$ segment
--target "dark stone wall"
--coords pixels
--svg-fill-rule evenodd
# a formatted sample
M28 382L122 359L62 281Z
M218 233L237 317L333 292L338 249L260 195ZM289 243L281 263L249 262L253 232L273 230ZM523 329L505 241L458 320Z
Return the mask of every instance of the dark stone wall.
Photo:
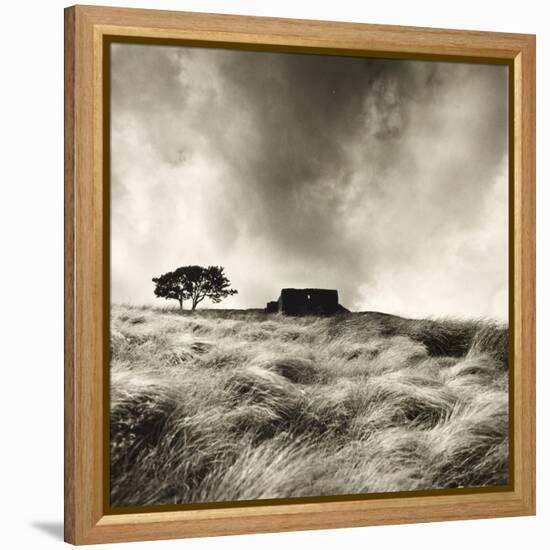
M323 289L292 289L288 288L282 290L278 302L278 311L288 315L330 315L335 313L339 310L338 295L337 290Z
M269 301L267 303L265 311L268 313L277 313L279 310L279 305L277 301Z

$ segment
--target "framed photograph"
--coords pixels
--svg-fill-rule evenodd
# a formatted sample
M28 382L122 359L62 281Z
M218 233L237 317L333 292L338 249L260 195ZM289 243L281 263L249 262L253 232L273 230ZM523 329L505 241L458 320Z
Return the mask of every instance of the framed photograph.
M76 544L527 515L535 513L535 36L527 35L82 6L65 10L65 539Z

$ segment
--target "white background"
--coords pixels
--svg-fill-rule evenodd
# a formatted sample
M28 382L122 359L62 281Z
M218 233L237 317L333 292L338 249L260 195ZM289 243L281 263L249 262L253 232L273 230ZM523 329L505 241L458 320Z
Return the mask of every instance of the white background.
M63 7L68 4L58 0L48 2L11 0L2 4L0 133L2 137L0 219L1 228L0 285L3 299L0 303L1 412L0 495L2 518L0 546L9 549L58 548L62 546L63 485L63 169ZM293 0L163 1L102 1L103 5L122 3L127 6L255 15L533 33L537 33L538 157L538 408L538 516L536 517L246 536L134 544L136 548L187 548L195 550L277 548L328 548L433 549L522 548L538 549L550 546L550 505L548 420L550 382L547 368L550 356L546 340L550 327L550 273L548 164L550 91L548 77L550 20L543 1L489 2L466 0L455 2L410 0L309 2Z

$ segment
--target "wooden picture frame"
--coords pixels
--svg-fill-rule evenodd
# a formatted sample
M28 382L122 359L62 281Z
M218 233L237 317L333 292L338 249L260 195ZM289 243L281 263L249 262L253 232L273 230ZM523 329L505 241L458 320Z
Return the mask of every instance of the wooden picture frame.
M265 18L134 9L76 6L65 9L65 540L73 544L85 544L204 536L528 515L535 514L535 37L531 35ZM106 513L104 497L106 452L104 443L106 431L104 362L108 345L105 329L109 322L104 306L109 250L105 238L108 199L103 187L107 152L103 136L104 96L104 40L112 35L141 38L216 44L227 47L422 59L446 59L506 64L510 70L510 168L513 193L510 214L510 288L513 299L510 321L514 365L510 380L512 438L510 442L513 481L504 491L447 491L419 496L385 495L369 499L334 499L328 501L222 507L201 507L185 510L116 514Z

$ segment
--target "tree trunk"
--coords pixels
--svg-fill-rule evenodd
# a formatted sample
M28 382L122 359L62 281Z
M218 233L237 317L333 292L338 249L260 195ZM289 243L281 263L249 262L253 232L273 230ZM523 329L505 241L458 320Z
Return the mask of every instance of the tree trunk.
M183 301L181 298L179 299L180 311L183 310Z

